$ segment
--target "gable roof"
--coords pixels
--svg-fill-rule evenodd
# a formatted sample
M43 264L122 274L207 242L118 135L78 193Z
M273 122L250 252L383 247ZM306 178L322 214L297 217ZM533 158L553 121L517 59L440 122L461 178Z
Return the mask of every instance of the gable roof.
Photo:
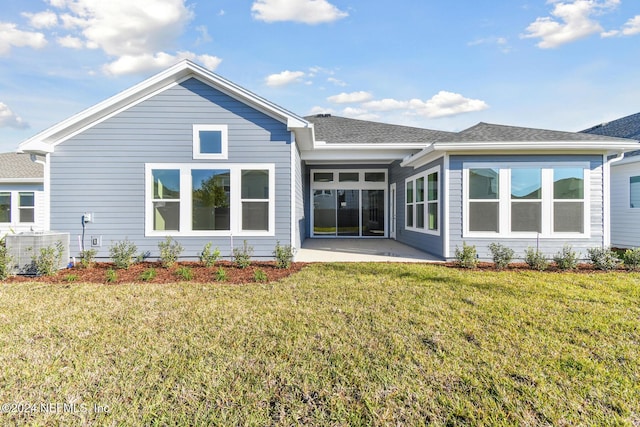
M230 96L286 124L289 129L305 129L309 128L309 123L299 116L255 94L188 60L184 60L167 69L153 76L144 81L53 126L22 142L19 146L19 151L33 152L38 154L53 152L54 147L61 142L107 118L148 98L153 95L190 78L196 78Z
M580 132L589 134L593 134L611 136L640 140L640 113L636 113L610 122L600 124Z
M12 152L8 153L0 153L0 182L8 183L23 182L42 182L44 175L44 169L42 164L33 162L28 154L20 154Z
M315 137L316 141L322 141L328 144L394 144L427 143L456 134L449 132L397 125L347 118L326 114L311 115L304 118L314 124Z

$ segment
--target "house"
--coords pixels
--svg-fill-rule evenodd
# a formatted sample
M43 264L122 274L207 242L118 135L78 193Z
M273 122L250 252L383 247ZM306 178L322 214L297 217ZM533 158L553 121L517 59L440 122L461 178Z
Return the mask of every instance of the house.
M43 231L45 227L44 223L45 211L43 163L39 162L33 162L28 154L6 153L0 153L0 239L7 234L29 231Z
M612 163L611 178L611 246L622 248L640 247L640 151L635 151L626 154L623 159ZM588 134L610 136L640 140L640 112L610 122L601 124L582 131Z
M185 60L151 78L24 141L18 148L45 161L45 195L50 204L45 223L49 229L80 236L84 224L87 244L98 250L98 257L108 257L110 243L129 238L140 250L158 254L157 243L172 235L185 249L183 256L195 257L209 241L226 255L244 240L254 248L254 257L271 258L276 242L297 248L308 238L391 238L444 258L451 258L463 242L476 245L481 257L488 257L487 245L499 241L521 252L525 247L539 245L545 252L555 253L567 242L583 252L588 247L608 245L608 195L609 157L639 148L636 141L594 135L512 127L482 123L458 133L431 130L322 115L303 118L191 62Z

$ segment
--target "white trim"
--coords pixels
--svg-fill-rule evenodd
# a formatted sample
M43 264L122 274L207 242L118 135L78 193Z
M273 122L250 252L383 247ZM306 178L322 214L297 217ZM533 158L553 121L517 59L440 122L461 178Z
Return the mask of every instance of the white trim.
M463 162L462 169L463 203L463 238L531 238L574 239L587 239L591 237L591 190L590 186L591 174L590 163L586 161L572 162L471 162ZM542 195L541 199L542 229L541 233L533 232L511 232L511 205L512 201L510 195L511 181L511 170L515 168L531 168L540 167L542 175L541 180ZM553 204L556 200L553 196L553 174L554 168L583 168L583 178L584 192L582 201L583 205L583 233L553 232ZM499 229L498 233L488 232L477 232L469 231L469 172L470 168L490 168L499 170L499 191L497 199L489 199L485 201L498 203L499 209ZM581 203L577 200L572 200L576 203Z
M0 184L42 184L44 183L44 179L42 178L1 178L0 180Z
M390 239L397 240L397 201L398 197L397 194L397 183L391 183L389 187L389 229L388 233Z
M218 160L222 159L224 160L228 159L228 125L200 124L193 124L193 159L209 159ZM220 132L221 140L221 149L220 153L202 153L201 149L200 132L203 131Z
M603 246L608 248L611 244L611 209L610 180L610 169L611 165L606 155L602 155L603 163L603 189L602 193L603 203L603 228L604 226L603 235Z
M295 136L292 136L292 140L290 144L290 191L291 209L290 213L291 217L290 226L290 243L289 243L294 250L294 255L295 253L297 239L295 234L296 228L296 199L297 195L296 188L297 167L295 159L295 153L296 147L295 140Z
M219 236L236 236L240 237L275 236L275 163L210 163L206 164L180 163L145 163L145 237L179 236L192 237ZM192 230L191 220L192 202L191 196L192 190L191 171L196 169L205 170L230 170L230 230ZM153 181L152 174L153 169L174 170L180 170L180 230L159 231L153 230L153 193L150 189ZM264 231L254 230L242 230L242 219L241 174L242 170L269 170L269 198L256 200L269 202L269 219L268 230Z
M438 236L440 236L442 219L441 206L442 197L441 184L442 175L440 166L438 165L409 177L405 179L405 193L403 198L404 202L405 214L403 228L408 231ZM417 179L424 178L423 190L424 194L422 203L424 215L424 228L419 228L416 226L417 218ZM413 220L414 226L410 227L407 226L407 208L408 204L406 197L407 182L413 182L413 201L411 205L413 210ZM434 201L428 201L428 175L437 174L437 199ZM428 228L428 205L435 203L437 207L437 219L436 230L432 230Z
M443 173L444 185L441 200L444 203L443 208L443 218L442 222L443 234L443 253L446 260L450 257L449 250L450 252L450 220L449 216L450 212L449 202L450 180L450 155L445 153L443 161Z

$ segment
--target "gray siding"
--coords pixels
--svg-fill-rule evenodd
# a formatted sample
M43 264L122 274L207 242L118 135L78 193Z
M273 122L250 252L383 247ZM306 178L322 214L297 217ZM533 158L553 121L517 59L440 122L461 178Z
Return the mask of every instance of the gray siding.
M275 237L246 238L255 249L254 257L271 257L277 239L283 244L291 244L291 135L284 124L228 96L194 78L166 90L99 123L57 146L51 158L51 230L71 232L72 254L77 253L77 237L81 232L81 215L85 212L94 213L95 221L87 225L87 247L91 236L102 236L103 242L97 257L109 257L108 249L112 242L127 238L135 243L140 251L151 251L152 257L158 254L157 243L165 238L145 236L145 163L186 163L220 165L227 163L274 163L276 172L275 181ZM228 124L229 160L193 160L192 155L192 124ZM183 257L195 257L209 241L220 248L224 256L230 255L230 237L175 237L184 247ZM240 246L244 237L235 237L235 246Z
M502 237L490 238L463 237L463 203L462 170L464 162L495 162L498 167L500 163L531 162L547 163L560 162L589 162L591 171L590 178L590 196L588 200L591 231L590 238L578 238L574 239L560 238L550 238L540 239L539 244L540 249L550 258L560 251L565 244L570 244L576 252L580 252L584 258L587 248L602 246L604 242L604 206L603 183L604 172L602 156L592 155L566 155L544 156L538 155L524 156L503 156L450 156L449 186L449 237L450 241L448 258L452 258L456 247L461 248L464 242L469 245L475 245L480 259L490 259L491 256L487 246L494 242L503 244L514 250L517 258L522 258L527 247L536 247L536 238L506 238Z
M640 176L640 161L628 164L611 166L611 245L615 247L623 247L627 248L636 247L640 247L640 208L630 208L630 176Z
M443 249L444 229L444 205L446 197L444 190L444 180L443 159L441 158L417 169L404 167L400 167L400 162L394 162L390 170L390 183L396 183L397 212L396 213L396 240L403 243L429 253L440 257L444 257ZM440 166L439 186L440 204L439 208L440 226L440 236L407 230L405 228L405 213L406 209L405 200L406 196L405 185L405 179L437 166Z

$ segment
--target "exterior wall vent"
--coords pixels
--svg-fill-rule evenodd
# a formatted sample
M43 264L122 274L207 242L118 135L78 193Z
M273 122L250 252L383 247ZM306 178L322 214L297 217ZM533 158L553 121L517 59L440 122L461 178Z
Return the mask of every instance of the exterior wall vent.
M38 275L32 259L40 253L40 249L50 247L56 247L59 241L62 245L63 250L58 269L62 269L67 267L69 260L69 255L70 237L69 233L49 232L26 232L13 235L7 235L5 239L7 250L11 257L13 266L12 273L22 275Z

